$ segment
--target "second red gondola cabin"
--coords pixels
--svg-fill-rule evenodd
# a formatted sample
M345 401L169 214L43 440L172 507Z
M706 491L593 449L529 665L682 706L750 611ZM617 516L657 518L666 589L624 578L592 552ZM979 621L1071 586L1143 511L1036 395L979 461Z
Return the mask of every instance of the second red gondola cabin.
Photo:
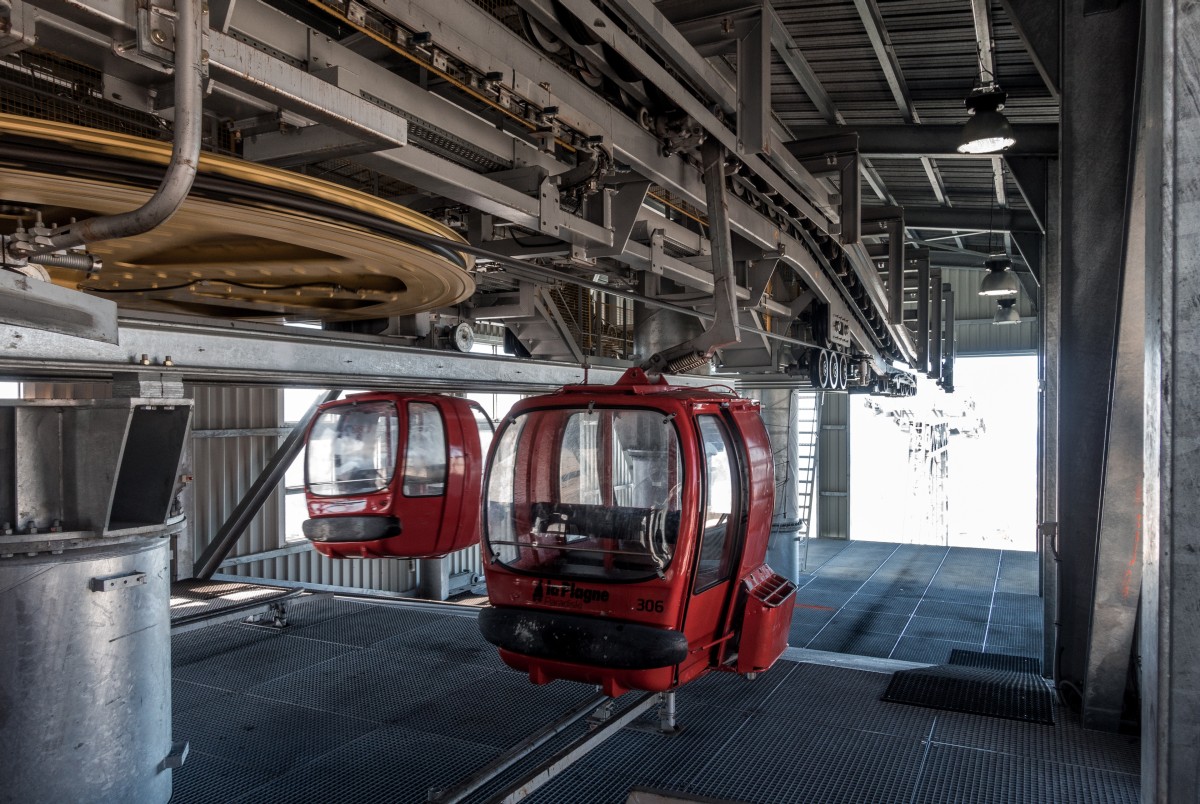
M445 395L367 392L324 404L307 432L305 486L309 519L303 523L304 534L321 554L336 558L435 557L478 543L480 485L484 459L492 431L490 419L475 402Z

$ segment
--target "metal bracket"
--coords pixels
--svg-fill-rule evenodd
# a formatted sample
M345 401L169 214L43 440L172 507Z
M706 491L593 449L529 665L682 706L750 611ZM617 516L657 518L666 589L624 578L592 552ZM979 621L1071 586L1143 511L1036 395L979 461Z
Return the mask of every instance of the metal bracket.
M815 175L838 174L840 191L831 201L839 206L839 219L841 224L840 239L844 246L859 242L861 225L861 186L859 180L861 160L856 132L818 137L791 143L791 152L803 166Z
M267 611L252 615L243 620L243 624L281 630L289 626L287 605L281 601L274 601L269 604Z
M174 65L175 17L173 9L168 9L162 4L139 2L137 12L136 46L138 54L144 58L169 66Z
M177 741L172 743L172 746L167 756L159 763L158 770L160 772L170 769L177 769L183 767L190 751L190 743L187 741Z
M664 238L665 234L662 229L656 229L651 232L650 242L651 256L650 267L651 273L661 276L663 274L664 264L667 258L664 248Z
M745 308L757 308L761 305L767 288L776 271L780 261L779 257L773 256L755 261L751 261L747 273L747 284L750 290L750 298L739 306Z
M639 213L651 183L647 180L627 182L616 189L605 188L602 193L603 218L602 225L613 232L613 242L611 246L596 246L588 248L588 257L598 257L619 256L624 252L637 221Z
M833 344L841 346L845 348L849 348L851 343L850 330L850 319L834 311L832 306L828 306L828 322L827 333L829 341Z
M768 153L771 149L771 123L770 74L772 53L769 22L761 7L750 19L740 20L737 25L737 143L740 154L755 154Z
M548 176L541 181L539 188L539 230L547 235L559 236L561 226L564 220L560 204L559 190L552 177Z
M90 582L90 589L94 592L106 592L117 591L135 586L146 585L146 573L134 572L122 575L92 578Z

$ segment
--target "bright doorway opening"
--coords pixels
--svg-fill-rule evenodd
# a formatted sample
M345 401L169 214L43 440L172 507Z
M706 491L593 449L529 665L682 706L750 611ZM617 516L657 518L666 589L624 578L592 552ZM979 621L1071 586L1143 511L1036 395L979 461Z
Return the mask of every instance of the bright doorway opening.
M1036 355L960 358L955 365L955 394L945 394L932 381L922 381L918 395L905 398L854 396L850 400L850 539L860 540L1017 550L1036 550L1037 416L1038 384Z

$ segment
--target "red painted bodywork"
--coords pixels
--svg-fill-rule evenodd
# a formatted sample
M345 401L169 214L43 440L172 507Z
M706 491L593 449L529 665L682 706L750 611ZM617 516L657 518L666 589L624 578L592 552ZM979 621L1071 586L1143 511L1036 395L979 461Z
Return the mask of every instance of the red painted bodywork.
M306 500L309 515L312 519L373 516L398 518L401 528L399 535L363 541L312 541L314 548L324 555L334 558L373 558L388 557L417 558L436 557L477 544L479 539L480 496L484 459L479 432L473 409L484 415L477 404L466 399L434 394L414 394L383 392L366 392L323 404L319 412L340 406L382 401L394 404L398 410L399 436L396 465L386 489L371 493L325 496L312 493L306 471ZM408 497L403 493L408 427L407 406L413 403L425 403L434 406L441 415L445 438L447 470L444 492L436 496Z
M701 389L670 386L663 377L651 382L639 369L632 369L614 386L589 385L569 386L554 394L525 399L515 405L497 431L489 458L489 474L506 428L525 412L553 409L638 409L658 412L675 425L682 468L679 522L673 557L662 578L620 582L563 581L570 593L552 599L539 585L554 583L553 578L534 571L523 572L485 558L491 554L485 518L483 544L488 591L492 606L519 616L515 609L539 613L562 612L617 624L634 623L686 635L687 655L682 661L659 667L627 669L523 653L500 646L500 655L507 665L527 673L535 684L561 678L598 685L613 696L632 689L663 691L678 687L714 669L753 674L769 668L784 650L794 602L795 584L774 574L764 563L773 512L774 468L772 452L757 402L737 396L722 386ZM707 414L718 416L726 426L737 459L740 494L731 569L725 579L695 593L706 479L705 455L696 417ZM539 454L538 438L554 439L540 428L524 428L517 449L519 468L525 453L540 456L528 462L526 478L518 468L514 509L522 502L545 499L544 455Z

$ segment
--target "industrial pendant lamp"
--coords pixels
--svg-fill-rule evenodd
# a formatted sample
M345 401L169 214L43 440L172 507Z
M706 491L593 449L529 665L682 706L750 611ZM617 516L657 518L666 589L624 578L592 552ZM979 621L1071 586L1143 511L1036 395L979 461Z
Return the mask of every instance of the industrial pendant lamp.
M1005 105L1008 96L999 86L995 73L995 44L991 35L990 8L984 11L986 17L981 21L977 16L976 21L978 69L978 78L964 102L970 117L964 127L958 151L965 154L985 154L1001 152L1015 144L1015 137L1011 125L1001 111Z
M1011 124L1001 111L1004 107L1008 95L993 81L979 84L971 90L964 103L970 116L963 129L961 143L957 149L961 154L983 154L1000 152L1012 146L1016 141Z
M1011 263L1006 254L993 254L984 262L988 272L984 277L978 292L980 296L1014 297L1018 294L1020 288L1018 278L1011 269Z
M1000 299L993 320L993 324L999 325L1020 323L1021 318L1015 306L1016 302L1016 297Z

